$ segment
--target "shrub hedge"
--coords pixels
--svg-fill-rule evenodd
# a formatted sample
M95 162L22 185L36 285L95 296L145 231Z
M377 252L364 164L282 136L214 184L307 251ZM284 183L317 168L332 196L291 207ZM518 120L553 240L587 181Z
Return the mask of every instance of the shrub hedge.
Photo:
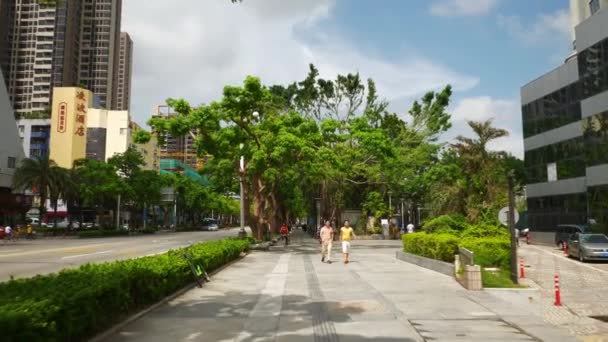
M87 230L79 231L77 235L81 238L90 238L103 237L120 236L124 236L129 235L129 231L123 229L119 230L113 229L111 230Z
M483 238L466 238L461 240L459 245L462 247L474 252L474 259L475 263L483 267L499 267L506 270L510 270L510 241L508 237L487 237Z
M463 231L471 227L467 222L465 217L460 215L442 215L427 221L422 225L422 230L428 233L448 234L459 235Z
M470 238L493 237L508 237L509 233L507 228L503 226L485 223L481 223L479 224L473 225L466 229L460 234L461 238Z
M0 283L0 326L2 330L2 341L12 342L23 341L59 341L63 342L84 341L115 324L129 315L175 292L193 281L189 266L182 257L184 248L163 254L135 259L99 264L86 264L77 269L65 270L58 273ZM199 243L186 249L192 254L194 262L201 263L209 272L216 269L239 256L249 245L249 240L228 239Z
M459 239L458 237L450 234L438 234L416 233L412 233L410 234L403 234L402 239L405 252L444 261L449 262L454 262L454 256L457 252Z

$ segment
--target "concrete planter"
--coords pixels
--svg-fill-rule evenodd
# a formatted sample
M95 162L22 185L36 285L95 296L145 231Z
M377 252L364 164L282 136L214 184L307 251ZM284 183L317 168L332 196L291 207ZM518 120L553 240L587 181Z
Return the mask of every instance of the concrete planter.
M396 258L403 261L422 267L453 277L454 275L454 264L446 262L433 259L415 255L401 251L396 251Z

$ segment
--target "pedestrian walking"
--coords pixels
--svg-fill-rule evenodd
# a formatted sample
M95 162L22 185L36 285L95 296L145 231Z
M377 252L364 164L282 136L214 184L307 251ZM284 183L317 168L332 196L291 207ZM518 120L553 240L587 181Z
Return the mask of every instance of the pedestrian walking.
M7 225L5 228L5 242L8 241L14 241L14 233L12 227L9 226L11 225Z
M322 227L320 231L321 249L322 257L321 261L331 264L331 254L332 244L334 236L334 232L330 225L330 221L326 221L324 226Z
M407 229L408 233L413 233L414 231L414 225L411 223L410 222L407 226Z
M340 230L340 240L342 245L342 249L343 257L344 264L348 264L350 262L349 257L352 239L357 238L352 227L350 227L349 221L344 221L344 226Z

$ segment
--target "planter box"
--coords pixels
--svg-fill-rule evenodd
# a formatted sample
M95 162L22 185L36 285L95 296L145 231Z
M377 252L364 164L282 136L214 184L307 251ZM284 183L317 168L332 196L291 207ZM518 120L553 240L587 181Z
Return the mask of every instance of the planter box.
M429 258L424 257L412 254L401 251L396 251L396 258L403 261L422 267L453 277L454 275L454 264Z

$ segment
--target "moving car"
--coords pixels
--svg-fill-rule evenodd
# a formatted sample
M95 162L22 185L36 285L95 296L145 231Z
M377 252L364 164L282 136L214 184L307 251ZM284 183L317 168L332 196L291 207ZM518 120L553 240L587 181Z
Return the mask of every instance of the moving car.
M219 228L218 222L216 219L210 218L206 218L202 220L202 223L201 230L206 231L217 231Z
M26 219L26 223L31 225L34 226L38 226L40 221L39 220L39 219L35 217L31 217ZM47 224L44 222L43 222L39 225L42 227L47 227Z
M568 241L568 257L577 257L582 262L589 260L604 260L608 261L608 236L601 234L590 234L574 233Z
M558 225L555 234L555 244L561 249L563 249L565 245L573 234L581 233L585 233L588 231L588 227L586 225L568 224L561 224L563 225Z

